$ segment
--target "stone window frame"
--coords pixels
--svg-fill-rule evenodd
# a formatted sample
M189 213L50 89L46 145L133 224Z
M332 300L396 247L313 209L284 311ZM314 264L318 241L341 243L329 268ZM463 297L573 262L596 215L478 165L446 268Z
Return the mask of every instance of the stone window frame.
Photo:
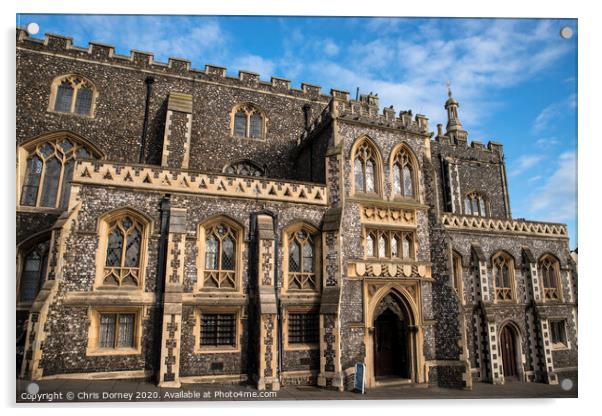
M362 242L364 259L369 260L400 261L404 262L411 261L411 262L416 261L418 249L417 242L416 229L410 228L384 227L362 226ZM401 246L398 249L399 256L393 257L392 254L392 243L393 235L399 233L399 245L403 244L403 240L409 235L411 237L410 246L410 254L407 258L403 256L403 250ZM389 235L385 241L385 256L380 256L379 243L379 238L383 233L387 233ZM375 242L374 256L368 256L368 235L374 235L376 239L374 240Z
M148 263L148 254L149 240L152 233L153 225L153 221L141 212L131 207L127 206L112 210L100 216L97 225L98 245L96 255L96 275L94 285L94 290L111 292L116 291L145 291L146 274ZM104 284L108 241L111 222L130 216L142 226L138 274L138 284L135 286L126 286L122 285L114 286Z
M571 342L569 341L568 326L568 320L564 317L549 317L548 320L548 325L549 337L551 349L555 351L564 350L571 350ZM562 327L564 338L564 342L553 342L553 336L552 331L553 325L560 322L562 323Z
M266 112L257 105L251 102L244 102L238 104L233 107L230 113L230 136L236 139L244 139L258 141L265 141L267 137L268 119ZM253 114L258 114L262 119L262 125L261 123L262 131L260 137L251 137L251 118ZM237 113L241 111L245 113L246 119L245 135L243 136L236 134L235 118Z
M197 272L197 282L195 286L195 292L234 293L242 294L242 274L244 266L243 261L243 256L245 228L235 220L225 215L216 215L205 220L198 225L197 232L197 256L196 260ZM225 288L205 287L204 281L205 269L206 229L212 227L220 222L225 223L235 234L235 255L234 288Z
M420 179L420 172L418 160L411 148L405 143L398 143L391 152L389 163L389 180L391 185L390 190L390 196L391 200L412 200L418 202L420 199L420 191L419 187ZM403 153L407 154L411 171L411 179L413 192L411 196L395 193L395 187L396 183L395 178L396 158ZM403 182L401 188L403 193Z
M283 326L283 349L287 351L299 351L316 350L320 348L320 335L321 317L318 306L314 305L290 305L292 306L285 307L282 328ZM291 314L316 314L318 317L318 342L312 343L289 343L289 323Z
M382 199L384 186L383 185L383 162L382 153L376 143L367 135L364 135L357 138L351 148L350 155L350 167L349 178L351 186L351 195L376 199ZM355 161L358 156L358 152L363 145L369 146L373 154L373 161L375 166L374 179L374 192L367 192L356 190L355 179Z
M491 267L493 291L493 295L494 303L500 303L504 304L509 303L515 303L519 300L517 299L516 276L515 267L516 263L513 256L504 250L499 250L491 256ZM498 258L503 258L507 265L509 271L510 287L503 287L498 288L496 284L496 265L495 263ZM509 299L499 299L498 295L498 291L505 296L509 296Z
M452 249L451 252L451 271L450 275L451 281L452 286L458 296L461 305L465 305L464 292L464 284L463 280L464 276L463 259L462 255L456 250Z
M559 259L554 255L550 253L545 253L540 258L537 263L538 270L543 302L563 302L563 295L560 263ZM546 287L545 284L544 273L541 264L547 261L549 262L554 274L553 279L556 283L556 287ZM549 293L552 297L555 293L556 297L548 299L548 295Z
M50 91L49 102L47 111L55 114L75 116L90 118L95 118L96 105L99 94L97 87L89 78L77 73L71 73L69 74L64 74L54 78L50 86ZM73 93L69 112L64 112L55 110L58 91L59 86L65 81L72 83ZM88 114L77 113L75 110L78 92L82 86L86 86L92 90L92 95L91 99L90 110Z
M21 280L24 271L26 256L38 246L44 243L48 243L48 249L45 267L45 269L39 272L44 274L41 276L38 290L36 294L36 297L46 280L48 269L48 261L50 257L51 233L48 231L43 231L32 236L17 246L16 283L16 305L18 310L23 309L29 309L35 300L35 296L32 301L21 301Z
M243 160L238 160L227 164L223 167L222 172L228 175L242 176L249 177L267 177L267 170L265 167L261 167L256 163L250 160L246 159L241 159ZM256 174L248 175L243 175L239 173L234 172L234 173L228 171L231 169L235 169L239 166L245 166L245 165L254 170Z
M243 334L243 327L242 323L243 317L243 306L200 306L195 308L194 313L194 345L193 352L197 354L214 353L240 353L241 349L241 338ZM201 345L201 321L203 313L208 314L223 314L234 315L236 335L235 336L235 346L227 346L221 345L215 346Z
M292 224L284 228L282 232L282 261L283 291L292 294L317 294L321 293L322 281L322 235L319 229L308 223L301 221ZM291 288L289 284L291 277L289 274L289 248L290 236L299 231L305 231L313 240L314 275L315 283L315 288L301 289ZM304 274L302 271L298 274Z
M462 202L462 210L466 216L488 217L490 212L489 200L486 194L479 191L473 190L466 193ZM476 198L478 206L478 211L476 215L472 209L472 203ZM471 210L469 213L466 208L466 203L469 199L471 202ZM484 213L480 211L483 209ZM482 205L480 204L482 200Z
M88 317L89 321L88 332L88 338L86 352L86 356L111 356L134 355L142 355L142 336L143 334L142 323L146 308L139 306L93 306L88 308ZM134 347L101 348L99 345L100 331L100 318L102 314L135 314L134 325Z
M67 130L61 130L48 133L46 133L26 141L17 147L17 179L16 194L17 210L25 212L54 211L60 212L69 207L64 208L60 206L62 193L63 177L66 161L73 160L75 164L77 160L82 160L77 157L77 151L81 148L85 148L91 158L102 160L106 158L106 154L100 150L97 146L85 138ZM45 207L40 205L45 173L44 167L40 177L35 205L24 205L21 203L23 191L26 179L28 161L34 154L38 155L42 146L49 143L54 149L54 154L64 156L61 165L61 169L58 181L57 196L54 207ZM64 140L68 140L74 147L67 152L71 156L67 157L60 147L60 145ZM47 157L49 160L52 156Z

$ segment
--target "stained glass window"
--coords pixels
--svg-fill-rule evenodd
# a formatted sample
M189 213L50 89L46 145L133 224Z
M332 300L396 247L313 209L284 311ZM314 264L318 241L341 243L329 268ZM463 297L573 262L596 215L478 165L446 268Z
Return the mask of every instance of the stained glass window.
M109 223L108 227L106 257L103 284L107 285L128 286L138 286L140 282L140 268L144 226L140 222L129 216L123 216Z

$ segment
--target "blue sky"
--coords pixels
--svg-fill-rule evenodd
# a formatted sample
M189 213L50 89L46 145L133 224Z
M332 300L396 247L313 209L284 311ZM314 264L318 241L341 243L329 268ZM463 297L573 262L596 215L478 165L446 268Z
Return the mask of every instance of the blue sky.
M326 94L332 88L347 90L353 97L358 86L361 93L379 93L381 106L394 105L396 110L409 109L429 117L432 131L438 123L446 123L443 104L446 99L446 81L450 80L455 97L460 103L459 114L470 140L494 140L504 144L513 217L568 224L572 249L577 242L577 20L531 19L485 19L285 17L136 16L81 15L17 15L17 25L34 21L40 25L40 38L45 31L72 36L76 45L86 46L89 40L115 45L117 53L128 55L130 49L154 52L156 60L165 61L171 56L190 59L193 67L202 69L207 62L227 67L229 75L236 76L241 69L258 72L265 81L275 76L291 79L295 88L302 82L320 85ZM574 34L570 40L560 38L559 31L562 26L571 26Z

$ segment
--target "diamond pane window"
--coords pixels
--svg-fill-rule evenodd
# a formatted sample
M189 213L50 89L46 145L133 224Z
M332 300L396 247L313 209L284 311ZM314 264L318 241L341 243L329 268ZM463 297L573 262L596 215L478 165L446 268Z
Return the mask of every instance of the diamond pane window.
M547 301L556 301L561 300L560 281L560 263L556 258L550 255L546 255L539 261L539 270L543 287L544 299Z
M78 114L85 115L89 114L91 110L93 91L89 88L80 88L78 91L75 108L75 112Z
M492 259L495 288L496 301L510 301L513 299L512 276L513 263L510 257L503 253L499 253Z
M255 113L254 112L251 116L250 120L251 126L251 132L250 137L255 138L261 138L262 136L262 118L259 114Z
M135 314L119 314L119 336L117 346L119 348L130 348L134 347L134 328Z
M219 222L205 227L205 266L203 282L204 287L234 289L236 285L237 255L237 249L238 233L231 227L228 224Z
M135 329L136 315L133 313L100 313L98 348L108 349L135 348Z
M288 288L299 290L317 290L317 278L315 272L315 249L313 236L304 229L287 233L288 243L288 255L289 259L288 270Z
M247 123L247 118L246 114L242 111L240 111L235 114L235 135L237 136L246 137Z
M73 178L75 155L84 155L87 159L93 153L83 145L63 137L39 143L35 147L28 149L28 155L21 193L20 205L53 208L67 208L70 194L71 182Z
M71 111L71 105L73 94L73 89L71 85L68 81L64 81L58 88L57 90L55 107L54 110L58 112L65 112L67 113Z
M114 286L130 286L138 287L140 284L141 256L143 247L143 236L144 226L134 218L129 216L123 216L109 223L108 228L106 258L104 270L104 277L103 284Z

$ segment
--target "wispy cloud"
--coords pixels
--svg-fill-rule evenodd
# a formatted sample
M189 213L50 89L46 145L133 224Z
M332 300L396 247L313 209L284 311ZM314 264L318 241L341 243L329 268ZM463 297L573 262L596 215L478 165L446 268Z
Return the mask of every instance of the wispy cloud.
M537 139L535 143L538 147L543 148L550 148L560 144L562 142L555 137L550 137L546 138L541 138Z
M576 108L577 101L576 100L576 94L571 94L568 98L559 102L553 103L544 108L538 115L533 122L532 131L533 134L538 134L548 129L555 120L562 117L570 110Z
M565 152L560 154L555 164L555 170L553 174L547 178L543 185L534 191L530 201L531 213L544 221L563 222L573 221L577 215L577 161L575 152Z
M517 176L533 167L545 158L544 156L540 155L521 155L518 159L512 168L510 172L510 176Z

